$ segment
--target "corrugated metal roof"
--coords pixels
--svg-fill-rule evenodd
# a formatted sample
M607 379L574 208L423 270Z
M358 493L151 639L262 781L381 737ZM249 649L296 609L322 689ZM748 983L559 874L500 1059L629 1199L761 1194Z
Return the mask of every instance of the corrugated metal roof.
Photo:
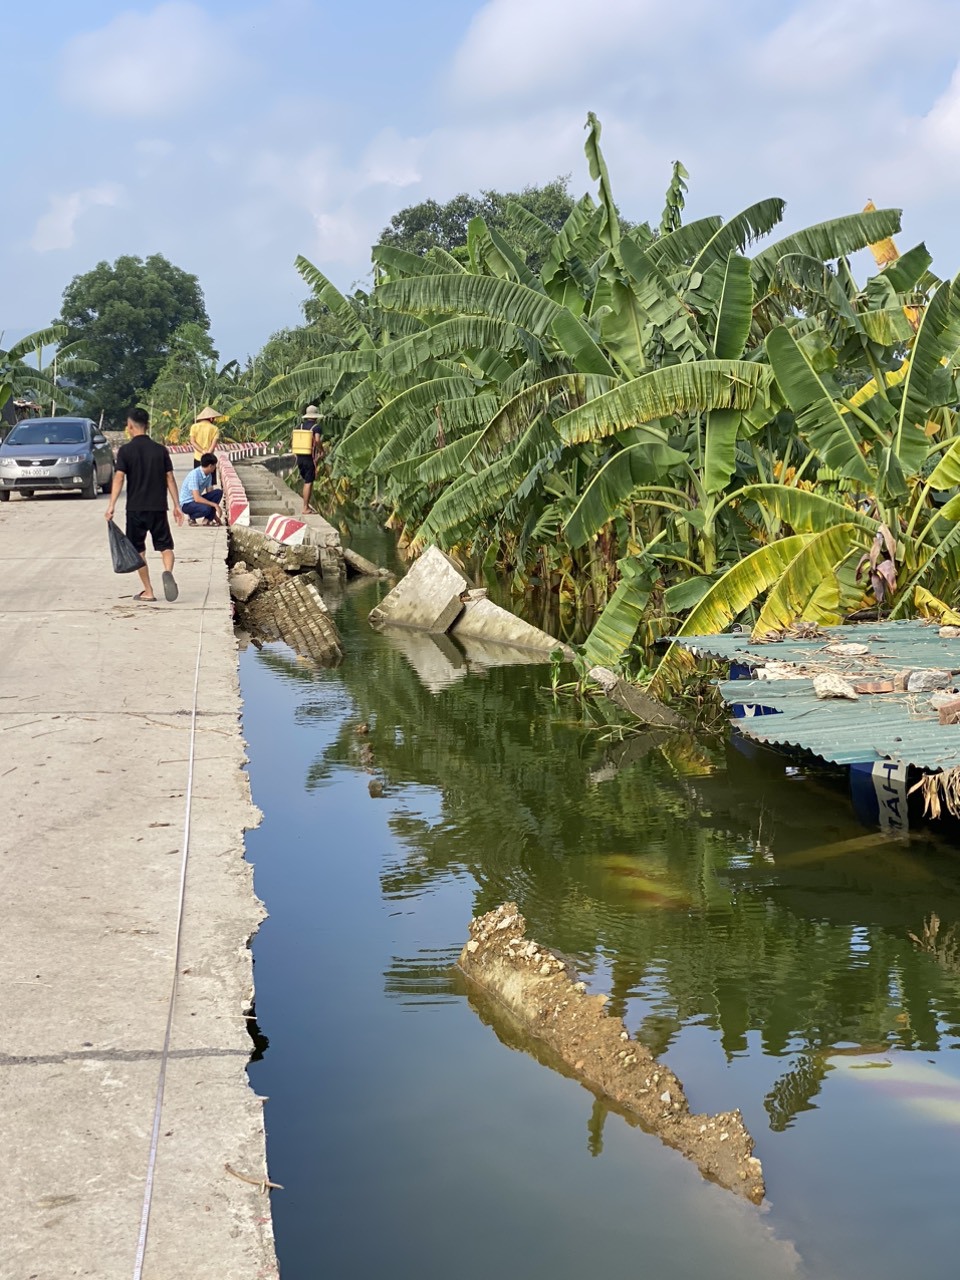
M735 721L738 730L756 741L799 747L834 763L847 764L891 759L932 771L960 766L960 726L941 726L929 693L864 694L857 700L818 698L812 688L812 674L830 669L850 679L876 679L908 670L932 669L960 671L960 639L939 637L937 626L913 620L827 628L813 638L790 637L775 643L752 643L748 633L682 637L678 643L692 652L760 669L772 661L791 665L799 672L809 672L803 678L731 680L720 683L720 693L728 704L768 708L777 714L749 716ZM851 642L868 644L869 654L853 657L828 654L826 645Z
M960 669L960 639L943 639L938 635L939 626L918 619L822 628L816 638L789 637L774 643L752 642L749 633L679 637L677 643L695 653L756 666L775 660L802 666L813 664L819 669L854 670L863 674L890 674L903 669L939 668ZM849 642L868 644L870 651L866 658L840 659L824 652L828 644Z

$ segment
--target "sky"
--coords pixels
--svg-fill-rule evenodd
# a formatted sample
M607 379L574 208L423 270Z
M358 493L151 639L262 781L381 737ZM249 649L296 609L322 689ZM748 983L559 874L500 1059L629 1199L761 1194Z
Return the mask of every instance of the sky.
M953 0L778 0L603 0L198 0L120 3L108 0L35 0L5 7L7 199L0 203L0 346L52 321L71 277L122 254L162 254L200 279L221 357L245 359L279 328L298 323L306 290L293 265L302 253L343 289L368 282L371 246L395 211L421 200L488 188L515 189L569 173L575 195L592 188L583 151L585 114L597 112L616 202L631 221L658 220L672 160L681 159L691 175L686 216L731 215L759 198L777 195L787 200L787 230L857 210L868 200L905 209L901 249L925 239L941 277L960 269L955 211L960 190L960 4Z

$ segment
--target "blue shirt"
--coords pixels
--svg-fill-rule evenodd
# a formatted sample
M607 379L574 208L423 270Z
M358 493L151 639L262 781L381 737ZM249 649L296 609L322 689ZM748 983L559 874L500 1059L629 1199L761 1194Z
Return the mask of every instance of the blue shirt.
M205 473L202 467L197 467L188 474L181 487L179 495L179 500L181 505L187 502L194 501L193 491L197 490L201 495L213 486L213 475Z

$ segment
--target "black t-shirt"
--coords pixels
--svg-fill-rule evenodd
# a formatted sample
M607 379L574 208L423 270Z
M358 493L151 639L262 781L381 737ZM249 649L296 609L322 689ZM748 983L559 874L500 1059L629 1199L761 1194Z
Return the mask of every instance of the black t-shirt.
M147 435L137 435L117 450L116 469L126 475L127 495L126 506L129 511L166 511L168 492L166 477L173 469L169 453L166 447L152 440Z

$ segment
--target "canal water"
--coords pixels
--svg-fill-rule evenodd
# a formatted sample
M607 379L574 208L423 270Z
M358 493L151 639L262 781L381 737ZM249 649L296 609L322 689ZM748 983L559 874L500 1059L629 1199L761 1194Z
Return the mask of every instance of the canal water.
M495 657L411 634L377 635L365 622L382 584L350 585L335 606L348 657L338 670L319 670L280 645L242 651L241 676L253 795L265 818L247 837L257 891L270 913L254 942L258 1023L267 1045L249 1070L265 1109L277 1244L283 1279L487 1280L492 1272L553 1280L643 1272L674 1280L695 1276L891 1280L917 1268L947 1274L956 1258L955 1169L960 1122L960 950L948 930L960 917L960 860L927 834L892 840L856 825L840 780L791 768L771 753L748 758L730 743L627 733L551 693L549 666L494 666ZM612 992L611 1008L681 1076L694 1110L742 1109L764 1167L769 1199L759 1211L704 1181L692 1165L613 1113L579 1084L551 1072L475 1012L452 970L471 916L515 899L535 939L574 958L591 988ZM937 955L914 945L933 913L940 921ZM371 538L357 548L384 561L388 548Z

